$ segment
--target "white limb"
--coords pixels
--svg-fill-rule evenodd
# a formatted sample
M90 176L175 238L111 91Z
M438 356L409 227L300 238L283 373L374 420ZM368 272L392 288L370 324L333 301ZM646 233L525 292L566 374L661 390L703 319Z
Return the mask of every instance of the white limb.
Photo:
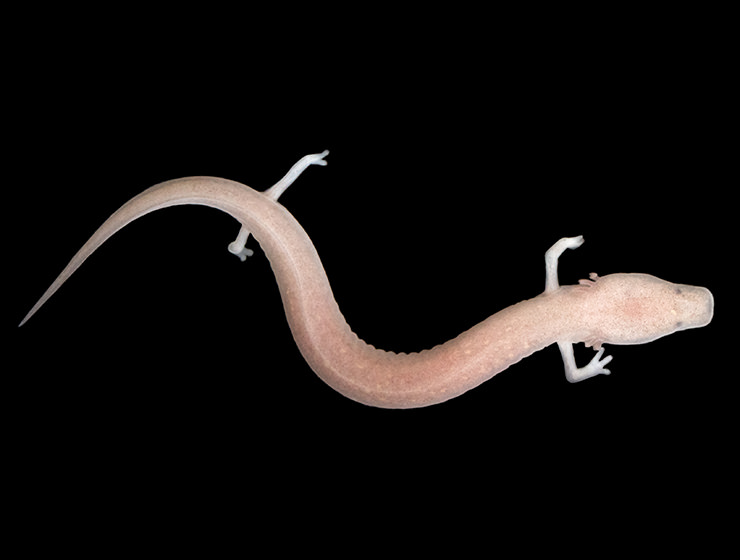
M558 262L559 258L566 249L574 249L580 247L584 241L583 236L578 236L569 238L562 238L558 241L545 253L546 275L546 285L545 292L550 292L559 288L558 273Z
M229 252L239 257L243 263L246 259L246 258L254 254L253 250L246 248L245 245L250 234L249 230L244 226L242 225L237 237L228 247Z
M276 201L281 195L298 177L305 169L311 165L319 165L324 166L328 164L324 159L329 153L328 149L319 154L311 154L305 156L295 163L282 179L262 193Z
M305 156L295 163L283 178L271 187L262 193L266 196L276 201L281 195L300 175L305 169L311 165L320 165L324 166L328 163L323 159L330 153L326 150L319 154L310 154ZM253 250L244 247L251 233L243 224L237 237L228 247L229 252L239 257L242 262L249 256L253 256Z
M599 374L609 375L611 372L603 367L612 361L612 355L602 359L605 350L602 347L596 354L589 364L581 368L576 367L572 343L557 343L560 350L564 363L566 377L569 382L574 383L584 380Z

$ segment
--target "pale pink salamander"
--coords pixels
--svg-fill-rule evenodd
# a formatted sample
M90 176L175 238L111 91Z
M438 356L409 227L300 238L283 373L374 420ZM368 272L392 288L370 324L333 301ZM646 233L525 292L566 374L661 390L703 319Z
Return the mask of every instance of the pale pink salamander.
M418 353L398 354L379 350L359 339L350 329L336 303L319 256L304 229L276 199L310 164L325 165L327 152L302 157L281 181L263 193L229 180L210 177L180 178L155 185L124 204L93 234L22 321L26 322L51 296L94 250L128 223L154 210L176 205L195 204L211 206L229 213L242 224L241 232L228 249L243 260L253 253L244 247L249 235L254 235L268 257L277 280L289 325L302 355L321 379L345 396L368 405L390 408L415 408L440 403L464 393L536 351L557 342L563 357L566 377L571 383L610 371L605 368L612 356L603 357L602 344L642 344L680 330L708 325L713 315L713 296L706 288L675 284L644 274L612 274L600 278L595 275L575 286L558 286L557 262L563 251L581 246L583 237L563 238L545 253L546 285L544 293L504 309L446 343ZM581 341L598 350L591 362L580 368L576 366L572 345Z

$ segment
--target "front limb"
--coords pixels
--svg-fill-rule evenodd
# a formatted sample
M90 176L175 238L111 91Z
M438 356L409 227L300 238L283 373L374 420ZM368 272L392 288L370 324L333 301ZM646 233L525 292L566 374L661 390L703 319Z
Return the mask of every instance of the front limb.
M573 345L570 343L557 342L562 356L564 364L566 377L569 382L574 383L584 380L599 374L609 375L611 371L603 367L612 360L612 356L601 359L605 351L603 347L598 351L591 361L585 367L579 368L576 365L574 356Z
M599 374L610 374L610 370L604 368L612 359L612 355L602 359L605 350L601 347L593 359L583 369L576 366L572 343L557 342L564 362L566 378L572 383L580 381ZM558 272L558 264L559 258L566 249L574 249L580 246L584 241L583 236L568 238L562 238L551 247L545 254L546 268L546 284L545 293L556 291L559 287Z

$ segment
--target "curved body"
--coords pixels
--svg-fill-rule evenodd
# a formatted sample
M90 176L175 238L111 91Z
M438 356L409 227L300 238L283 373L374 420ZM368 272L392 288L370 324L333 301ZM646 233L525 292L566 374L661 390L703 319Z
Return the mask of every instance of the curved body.
M646 275L612 275L576 286L550 287L545 293L502 310L445 344L415 354L397 354L374 348L361 340L351 331L335 301L320 259L308 235L288 211L271 197L236 182L212 177L193 177L164 182L145 191L125 204L106 221L80 250L23 321L27 321L89 255L114 233L136 218L160 208L185 204L199 204L217 208L233 216L257 239L268 258L278 283L288 322L299 349L312 369L329 385L347 397L369 405L391 408L408 408L430 405L450 399L476 386L525 357L555 342L566 344L584 341L598 348L604 342L623 344L644 342L675 330L706 324L711 318L711 294L705 289L674 285ZM649 300L659 287L664 298L678 298L677 288L688 303L668 315L681 314L669 328L665 324L645 325L645 313L662 314L648 307L649 301L625 309L626 291L642 288ZM628 325L636 317L645 333ZM656 300L651 303L661 308L673 302Z

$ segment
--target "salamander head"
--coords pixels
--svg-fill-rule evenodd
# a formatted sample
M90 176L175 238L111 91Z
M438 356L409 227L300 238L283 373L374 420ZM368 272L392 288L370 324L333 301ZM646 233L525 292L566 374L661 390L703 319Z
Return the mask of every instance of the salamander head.
M647 274L613 274L598 279L593 288L598 295L599 307L598 329L604 342L614 344L638 344L645 343L678 331L707 325L712 320L714 303L712 293L707 288L671 283Z

